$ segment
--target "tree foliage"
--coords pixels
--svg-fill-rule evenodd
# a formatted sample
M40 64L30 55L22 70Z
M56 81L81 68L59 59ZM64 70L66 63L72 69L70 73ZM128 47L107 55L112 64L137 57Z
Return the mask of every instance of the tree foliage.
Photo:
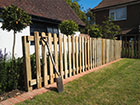
M3 24L1 28L4 30L5 28L7 31L11 31L12 30L16 32L19 32L28 26L31 22L31 16L29 16L26 12L19 8L15 6L11 5L12 6L7 7L6 6L2 12L1 17L3 20L2 24Z
M78 31L78 26L74 21L70 20L66 20L62 22L59 26L60 29L63 34L70 35L74 34L74 32Z
M121 28L120 30L120 26L113 23L113 21L108 18L107 20L103 21L102 26L102 33L104 38L108 38L113 39L116 35L120 34Z
M4 30L7 29L5 30L9 31L13 30L14 32L14 36L13 40L14 39L13 43L12 56L13 60L15 58L14 55L15 44L16 38L16 33L19 32L25 28L29 25L31 24L31 16L29 15L23 10L17 7L17 6L12 5L8 7L6 7L3 9L1 14L0 17L1 18L3 19L2 26L1 28Z
M93 37L97 38L102 37L101 27L98 25L94 24L90 26L89 29L89 34L92 38Z

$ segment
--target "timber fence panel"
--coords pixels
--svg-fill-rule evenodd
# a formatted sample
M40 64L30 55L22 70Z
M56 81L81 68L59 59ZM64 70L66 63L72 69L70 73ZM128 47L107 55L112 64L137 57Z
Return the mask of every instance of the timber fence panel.
M80 74L82 72L93 69L95 67L108 63L121 57L122 48L121 47L121 41L106 39L85 37L79 36L81 37L75 36L69 36L67 37L66 35L57 37L58 36L54 33L52 38L52 34L49 33L48 36L44 33L41 34L44 40L47 41L54 59L56 68L61 75L63 79L65 79L72 76ZM55 73L50 56L48 56L48 52L46 45L40 37L38 32L34 32L34 36L26 36L22 37L23 45L23 51L25 67L25 71L26 85L27 91L31 91L33 87L34 84L38 87L36 88L41 88L43 83L44 87L55 82L55 78L59 77ZM30 46L29 42L32 42L30 41L34 41L35 51L35 55L36 61L34 66L33 64L33 68L35 65L36 72L32 71L31 66L30 50ZM138 42L134 43L132 40L132 43L129 43L130 48L127 48L130 50L128 54L132 56L133 56L139 57L139 48L138 44L140 44L140 42ZM35 74L36 76L33 76L34 79L32 79L32 73L33 75ZM40 56L40 52L42 52L41 54Z

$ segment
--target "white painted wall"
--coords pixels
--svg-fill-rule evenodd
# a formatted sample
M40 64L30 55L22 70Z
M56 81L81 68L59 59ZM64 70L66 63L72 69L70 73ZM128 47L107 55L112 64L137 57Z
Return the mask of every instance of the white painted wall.
M13 43L13 31L7 32L9 31L4 30L4 31L0 28L0 50L1 48L3 52L6 47L6 51L8 54L10 58L11 56L12 49ZM24 29L24 30L19 33L16 34L16 39L15 52L15 56L16 58L21 57L23 56L22 51L22 38L21 40L22 36L29 35L30 35L30 28L28 25L28 27ZM0 23L0 27L2 26L2 23Z

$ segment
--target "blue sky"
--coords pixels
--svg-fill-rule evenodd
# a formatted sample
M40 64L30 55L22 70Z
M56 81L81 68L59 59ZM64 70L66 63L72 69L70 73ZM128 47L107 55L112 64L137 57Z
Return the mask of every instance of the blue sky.
M99 4L102 0L79 0L79 2L77 2L81 5L80 6L84 7L84 10L87 10L89 8L93 8Z

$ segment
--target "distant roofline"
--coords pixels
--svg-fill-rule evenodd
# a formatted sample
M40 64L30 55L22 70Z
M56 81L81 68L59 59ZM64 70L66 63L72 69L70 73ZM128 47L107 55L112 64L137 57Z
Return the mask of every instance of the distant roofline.
M139 3L140 3L140 1L133 1L125 3L114 5L108 6L100 8L95 8L99 6L98 5L91 10L95 12L97 11L101 11L107 9L109 9L113 7L117 7L124 6L133 5ZM103 2L102 0L101 4ZM99 5L100 5L100 4L99 3Z

